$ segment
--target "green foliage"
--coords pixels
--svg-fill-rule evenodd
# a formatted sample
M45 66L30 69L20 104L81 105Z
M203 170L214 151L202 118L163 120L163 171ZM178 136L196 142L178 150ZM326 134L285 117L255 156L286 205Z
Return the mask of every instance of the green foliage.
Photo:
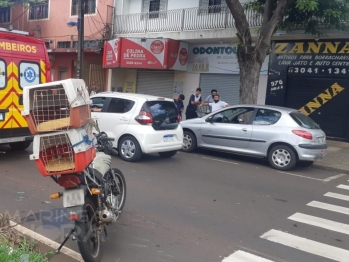
M0 8L3 7L10 7L17 4L31 4L29 3L33 4L42 2L45 0L24 0L26 1L22 0L0 0Z
M349 30L347 22L349 22L349 0L289 0L289 3L283 15L282 21L278 24L278 29L282 29L287 31L291 31L295 29L304 29L305 33L316 35L322 35L323 29L335 29L343 31ZM258 13L263 14L265 10L265 6L266 0L253 0L246 4L245 8L250 8L257 11ZM271 8L273 13L277 6L277 1L273 1Z
M25 254L29 254L29 261L32 262L45 262L49 261L49 258L54 254L53 252L49 252L45 254L42 254L36 251L34 242L29 242L25 240L18 246L14 246L14 245L2 239L0 243L0 261L12 262L16 262L20 261L20 257Z

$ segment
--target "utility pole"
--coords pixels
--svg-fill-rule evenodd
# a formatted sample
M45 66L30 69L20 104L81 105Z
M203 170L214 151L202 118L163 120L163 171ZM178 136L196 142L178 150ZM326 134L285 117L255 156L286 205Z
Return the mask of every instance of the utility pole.
M85 0L78 0L78 52L77 71L77 78L82 79L83 79L83 69L84 51L84 14L85 14L84 10L85 6Z

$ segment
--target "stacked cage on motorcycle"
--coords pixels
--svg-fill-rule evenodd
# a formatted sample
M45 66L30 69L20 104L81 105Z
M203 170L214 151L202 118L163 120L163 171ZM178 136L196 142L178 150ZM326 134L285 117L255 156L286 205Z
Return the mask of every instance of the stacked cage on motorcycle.
M95 157L96 151L93 144L93 138L92 129L89 123L90 119L90 112L88 91L83 80L77 79L68 79L35 86L26 87L24 90L24 111L21 113L26 117L30 131L34 134L33 149L33 153L29 159L34 160L40 172L43 176L61 175L83 172Z
M69 79L60 81L27 87L23 90L23 97L24 109L21 114L26 118L31 133L34 135L42 133L64 130L71 128L78 128L87 124L90 117L90 110L89 106L90 102L89 98L88 91L83 80L79 79Z

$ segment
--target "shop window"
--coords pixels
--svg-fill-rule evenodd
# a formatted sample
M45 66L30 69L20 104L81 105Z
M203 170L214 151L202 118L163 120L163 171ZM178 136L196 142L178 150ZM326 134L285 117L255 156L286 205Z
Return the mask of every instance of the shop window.
M69 41L61 41L63 42L58 42L58 48L71 48L71 42Z
M85 0L84 11L85 14L95 14L96 12L96 0ZM78 15L78 0L72 0L71 11L71 15Z
M35 20L46 19L48 18L49 8L49 2L48 0L44 0L40 2L41 3L31 5L29 11L29 20Z
M10 21L10 14L11 10L10 7L5 7L7 8L0 8L0 23L9 23Z

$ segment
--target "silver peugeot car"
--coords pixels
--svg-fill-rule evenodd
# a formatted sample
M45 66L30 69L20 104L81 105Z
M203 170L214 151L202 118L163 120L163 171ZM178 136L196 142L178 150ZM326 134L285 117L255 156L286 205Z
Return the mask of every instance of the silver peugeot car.
M323 157L326 153L327 146L326 141L326 135L314 121L300 111L293 109L273 106L251 105L235 105L214 112L200 118L185 120L181 122L184 133L184 138L182 151L189 152L194 150L198 147L215 150L224 151L261 157L266 157L273 168L280 170L292 170L297 164L304 167L312 165L315 160Z

